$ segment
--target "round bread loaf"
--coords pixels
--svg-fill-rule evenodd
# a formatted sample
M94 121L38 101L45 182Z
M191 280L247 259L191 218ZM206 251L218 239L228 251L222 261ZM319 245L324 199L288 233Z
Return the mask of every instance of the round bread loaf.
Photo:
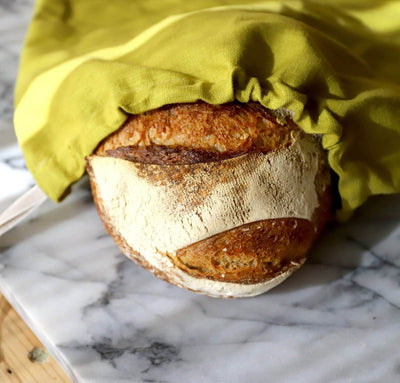
M126 255L165 281L190 290L218 297L242 297L258 295L279 284L306 261L306 254L330 218L332 202L330 172L326 157L317 138L302 132L288 116L267 110L257 103L213 105L198 103L171 105L139 115L130 116L123 126L104 140L87 160L87 168L97 209L107 231Z

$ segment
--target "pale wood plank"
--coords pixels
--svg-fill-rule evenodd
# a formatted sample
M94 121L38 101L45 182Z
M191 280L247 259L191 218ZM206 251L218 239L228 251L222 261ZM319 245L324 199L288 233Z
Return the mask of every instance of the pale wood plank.
M33 348L38 347L45 348L0 292L0 383L7 383L73 383L52 357L42 364L34 363L29 360L29 353Z

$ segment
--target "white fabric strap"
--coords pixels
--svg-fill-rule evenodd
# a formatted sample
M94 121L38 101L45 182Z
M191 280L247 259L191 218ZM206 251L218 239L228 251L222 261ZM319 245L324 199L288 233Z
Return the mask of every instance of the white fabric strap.
M0 236L10 230L39 206L47 199L47 195L39 188L40 187L36 185L30 189L19 198L2 213L0 215Z

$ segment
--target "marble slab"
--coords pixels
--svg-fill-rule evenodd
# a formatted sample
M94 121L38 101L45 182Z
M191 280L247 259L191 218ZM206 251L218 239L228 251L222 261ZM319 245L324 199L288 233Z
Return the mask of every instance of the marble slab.
M221 300L194 294L169 285L159 280L124 257L105 232L96 214L87 180L85 177L62 204L57 205L48 200L29 218L0 239L0 288L49 350L76 383L172 382L237 383L279 382L300 383L400 382L400 195L373 198L344 225L332 225L314 248L306 265L282 285L260 297L238 300ZM12 90L17 71L19 53L32 8L31 0L0 0L0 210L34 183L26 167L13 133L12 118Z

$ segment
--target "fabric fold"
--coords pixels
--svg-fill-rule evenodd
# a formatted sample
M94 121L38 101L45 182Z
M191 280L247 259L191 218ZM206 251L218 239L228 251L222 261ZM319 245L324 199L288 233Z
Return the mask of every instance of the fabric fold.
M96 0L98 6L104 5L109 13L101 11L96 19L83 17L91 10L89 1L67 0L56 4L50 0L40 0L26 40L17 87L15 120L16 132L28 166L41 188L55 201L62 200L70 186L84 174L85 157L91 153L101 140L120 127L128 114L136 114L168 104L201 100L215 105L236 100L240 102L257 101L267 108L291 110L294 121L307 133L323 135L322 143L328 154L330 166L339 177L339 190L343 205L338 217L345 219L371 195L400 192L400 68L395 64L400 56L400 20L396 31L393 11L400 15L400 7L384 1L357 7L357 3L298 1L200 1L188 6L178 0L148 2L119 0L111 4L105 0ZM391 28L383 26L388 19Z

